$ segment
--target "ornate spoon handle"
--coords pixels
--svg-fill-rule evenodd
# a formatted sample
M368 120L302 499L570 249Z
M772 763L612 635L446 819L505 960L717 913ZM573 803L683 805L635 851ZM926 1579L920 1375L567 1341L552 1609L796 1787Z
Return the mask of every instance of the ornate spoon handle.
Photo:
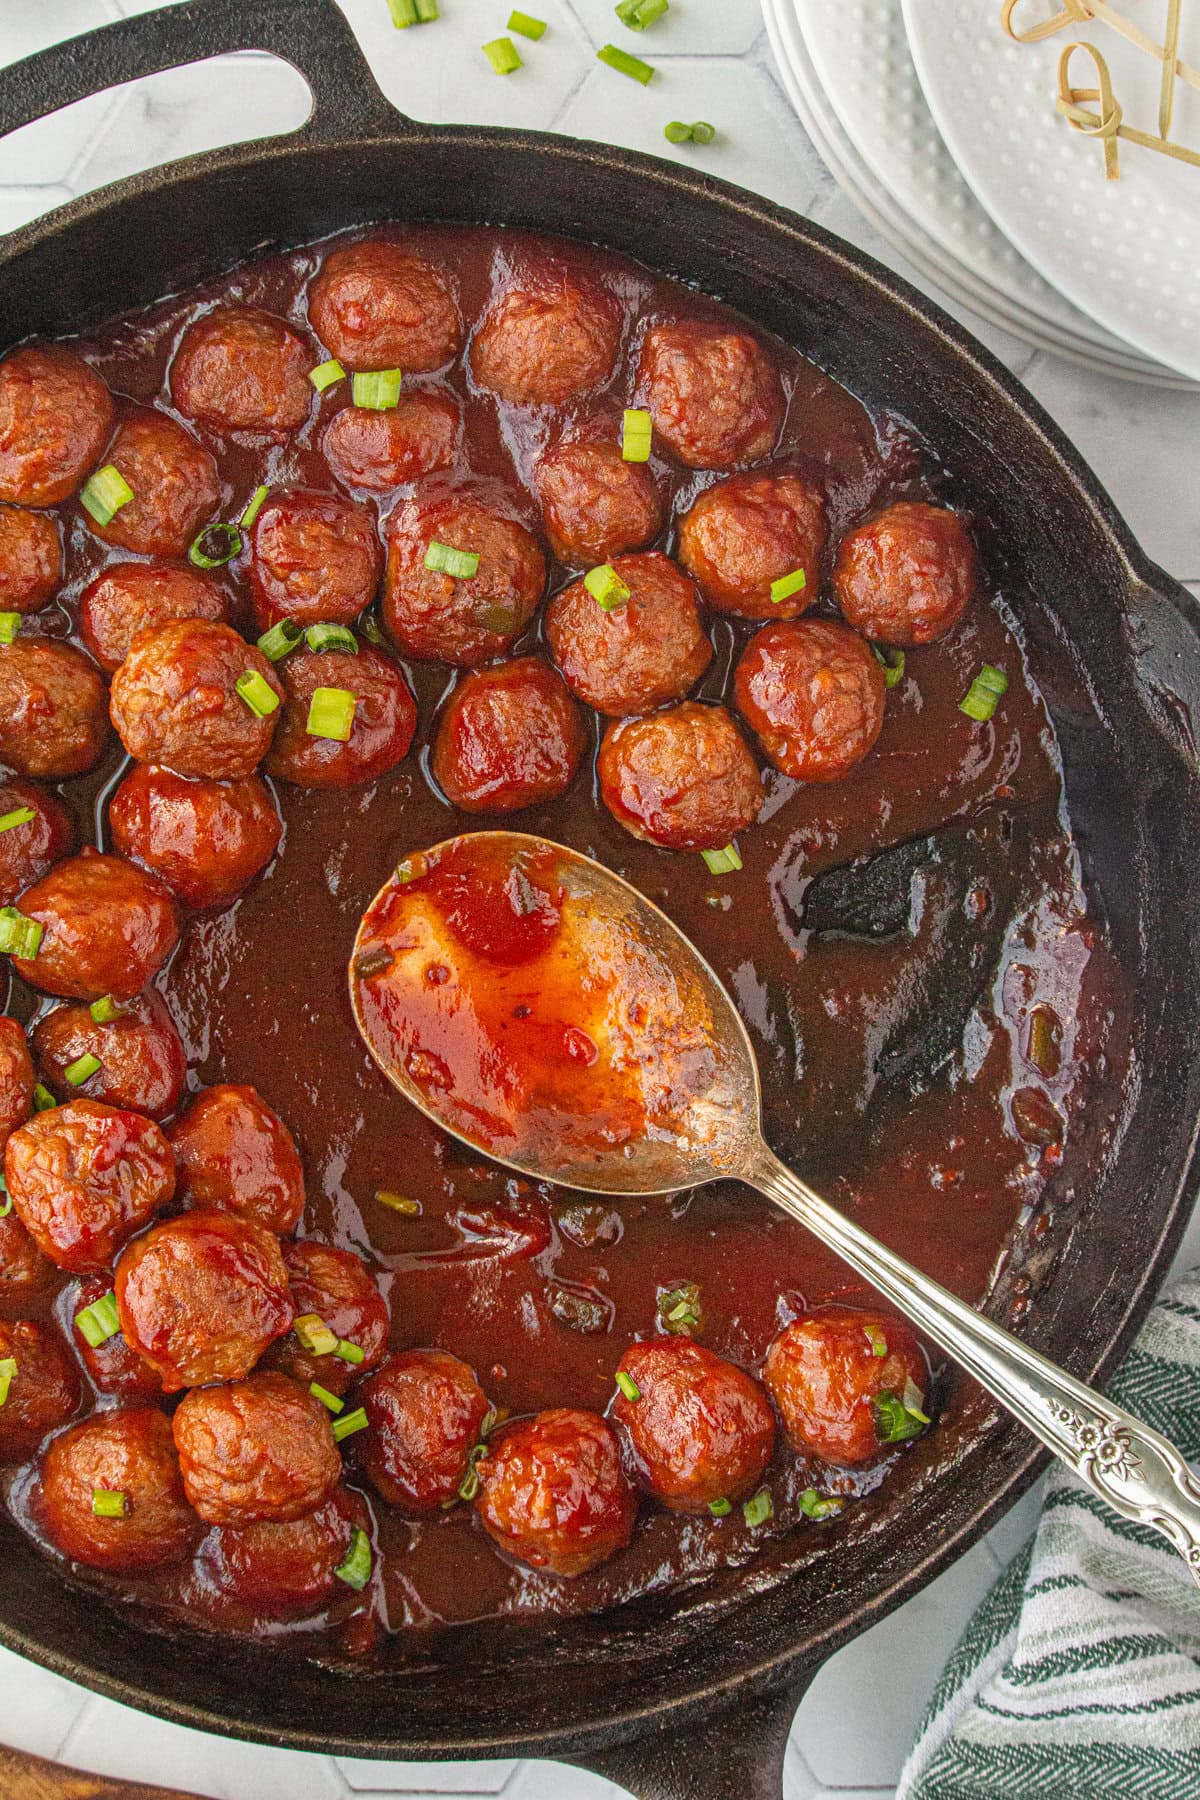
M1092 1491L1126 1519L1160 1529L1185 1559L1196 1581L1200 1584L1200 1488L1179 1451L1161 1435L1080 1382L901 1259L831 1207L762 1144L741 1174L799 1221L897 1305L911 1322L928 1334L1081 1478Z

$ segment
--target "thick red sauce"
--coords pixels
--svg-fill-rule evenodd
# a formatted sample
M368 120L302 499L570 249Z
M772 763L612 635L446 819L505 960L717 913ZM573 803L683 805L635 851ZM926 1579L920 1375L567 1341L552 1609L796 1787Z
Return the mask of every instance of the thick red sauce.
M1084 905L1063 799L1057 748L1003 593L991 593L945 640L911 651L875 750L841 783L807 788L767 769L763 816L739 838L743 871L715 878L698 855L668 853L631 839L603 810L587 768L564 799L517 815L514 827L572 844L619 872L678 921L735 996L760 1057L767 1134L776 1150L895 1249L972 1301L986 1294L1001 1259L1042 1233L1068 1183L1096 1057L1120 1009L1117 977ZM285 833L276 862L230 911L192 916L159 986L186 1043L191 1089L222 1080L254 1084L297 1136L310 1196L302 1230L367 1256L391 1305L393 1346L440 1346L472 1364L491 1402L515 1415L550 1405L606 1409L619 1356L633 1337L654 1333L659 1292L689 1281L700 1284L706 1345L756 1369L778 1327L804 1305L863 1293L858 1279L767 1203L730 1182L669 1198L606 1203L515 1178L463 1149L408 1107L376 1066L354 1027L345 969L364 909L401 860L476 824L441 799L426 772L432 728L454 672L417 663L406 670L421 707L416 746L401 766L371 786L331 792L275 785ZM409 1654L428 1630L498 1616L589 1611L750 1559L766 1533L813 1533L795 1506L813 1471L783 1448L768 1473L776 1517L757 1535L741 1517L682 1519L644 1504L631 1548L570 1583L510 1565L489 1546L467 1506L413 1522L368 1497L378 1552L374 1586L284 1633L321 1654ZM849 522L895 497L953 498L952 479L897 418L876 417L789 348L775 345L789 401L779 453L820 478L828 495L832 545ZM184 325L221 298L263 306L305 325L304 288L324 253L322 246L266 260L98 332L79 346L116 393L172 411L164 373ZM449 377L466 409L462 470L515 491L534 530L530 465L564 414L515 409L471 389L460 363ZM334 489L318 440L345 393L330 389L297 435L273 449L208 439L224 481L220 517L236 519L259 483ZM194 1565L140 1583L95 1583L167 1615L236 1630L283 1631L239 1612L216 1592L201 1552ZM410 233L454 272L465 318L476 318L517 237L476 229L420 228ZM559 252L616 286L633 321L653 311L712 317L715 304L603 252L560 244ZM65 508L69 583L38 625L71 636L78 592L116 553L83 528L74 505ZM63 785L83 840L106 842L105 802L124 766L114 752L94 777ZM983 660L1009 672L1008 694L993 724L973 724L958 705ZM1039 1087L1065 1122L1062 1145L1026 1142L1013 1095ZM699 697L721 697L751 625L708 619L717 652ZM1047 1076L1027 1058L1030 1013L1049 1005L1062 1025L1058 1071ZM676 514L714 478L656 458L652 466ZM903 1452L841 1488L855 1493L890 1477L893 1505L903 1505ZM890 881L869 858L916 839L911 861ZM10 1010L24 1021L49 1005L14 981ZM629 400L629 357L600 404L616 411ZM244 558L223 575L249 626ZM27 1530L27 1470L9 1478L10 1504ZM942 1425L958 1416L960 1393L951 1380L941 1386ZM417 1216L378 1205L377 1189L417 1200ZM536 618L513 653L540 643ZM1088 1143L1112 1121L1088 1115Z

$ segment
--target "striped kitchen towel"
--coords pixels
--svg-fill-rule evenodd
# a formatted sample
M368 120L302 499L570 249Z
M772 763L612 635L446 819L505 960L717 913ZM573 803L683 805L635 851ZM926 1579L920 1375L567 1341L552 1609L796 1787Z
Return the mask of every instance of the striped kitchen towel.
M896 1800L1200 1800L1200 1593L1182 1561L1155 1530L1123 1522L1061 1466L1054 1465L1036 1534L990 1591L943 1671L900 1779ZM1200 1269L1179 1278L1156 1307L1108 1392L1178 1445L1195 1469L1200 1461Z

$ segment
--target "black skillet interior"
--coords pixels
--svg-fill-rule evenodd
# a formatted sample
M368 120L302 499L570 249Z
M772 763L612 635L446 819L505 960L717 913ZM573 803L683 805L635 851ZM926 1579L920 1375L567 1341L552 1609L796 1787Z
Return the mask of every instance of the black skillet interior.
M1085 1379L1110 1366L1144 1312L1183 1224L1200 1098L1200 998L1195 981L1200 913L1190 887L1200 839L1200 793L1190 721L1199 700L1196 618L1189 596L1144 560L1078 457L1003 370L928 303L820 230L752 196L667 164L594 145L515 132L412 126L380 97L334 0L186 0L0 72L0 128L9 129L96 90L226 49L270 48L303 70L315 95L314 119L295 137L215 152L82 200L0 244L0 342L71 332L212 276L258 249L302 242L359 222L407 216L516 224L603 242L729 302L800 348L866 402L905 415L955 473L963 500L993 521L988 555L1033 600L1022 609L1032 661L1057 726L1086 877L1130 981L1135 1070L1120 1097L1125 1123L1111 1156L1094 1166L1027 1330L1037 1344ZM930 1459L905 1508L829 1554L779 1555L700 1591L640 1602L614 1616L575 1620L530 1642L478 1643L465 1666L439 1661L376 1681L234 1645L156 1635L53 1579L29 1544L5 1528L0 1640L114 1697L189 1724L303 1748L386 1756L572 1755L646 1793L666 1797L774 1793L788 1701L773 1708L759 1696L778 1686L793 1696L825 1654L925 1581L972 1540L1031 1476L1031 1440L980 1405L981 1434L968 1448ZM737 1698L745 1710L739 1727L699 1721ZM611 1747L655 1731L651 1755Z

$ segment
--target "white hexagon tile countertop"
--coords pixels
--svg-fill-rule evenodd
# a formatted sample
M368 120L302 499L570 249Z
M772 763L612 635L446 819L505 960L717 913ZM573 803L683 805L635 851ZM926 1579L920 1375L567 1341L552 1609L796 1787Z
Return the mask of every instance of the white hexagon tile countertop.
M657 66L647 89L596 63L596 49L610 39L626 43L607 0L537 0L551 27L514 77L497 78L479 51L482 41L503 32L509 0L443 0L438 26L395 32L384 0L340 0L386 93L398 107L426 120L522 125L596 138L690 162L805 214L875 255L947 305L935 287L915 276L841 195L791 112L777 77L755 0L673 0L667 18L633 45ZM338 1760L249 1746L174 1727L115 1705L0 1650L0 1742L119 1778L179 1785L215 1800L382 1800L382 1795L503 1795L505 1800L618 1800L622 1791L591 1775L546 1762L404 1764ZM1030 1530L1037 1501L1028 1496L984 1540L924 1592L829 1661L799 1708L785 1772L785 1800L862 1800L891 1794L915 1724L947 1653L987 1587ZM307 90L294 72L269 57L247 54L181 70L92 99L0 142L0 233L118 177L204 148L297 127L307 114ZM1081 371L948 304L950 310L1020 376L1090 461L1151 555L1200 594L1200 394L1152 388ZM146 0L0 0L0 64L124 14L151 9ZM672 117L709 117L718 128L711 146L671 148L661 128ZM1194 1223L1180 1260L1200 1258L1200 1226Z

